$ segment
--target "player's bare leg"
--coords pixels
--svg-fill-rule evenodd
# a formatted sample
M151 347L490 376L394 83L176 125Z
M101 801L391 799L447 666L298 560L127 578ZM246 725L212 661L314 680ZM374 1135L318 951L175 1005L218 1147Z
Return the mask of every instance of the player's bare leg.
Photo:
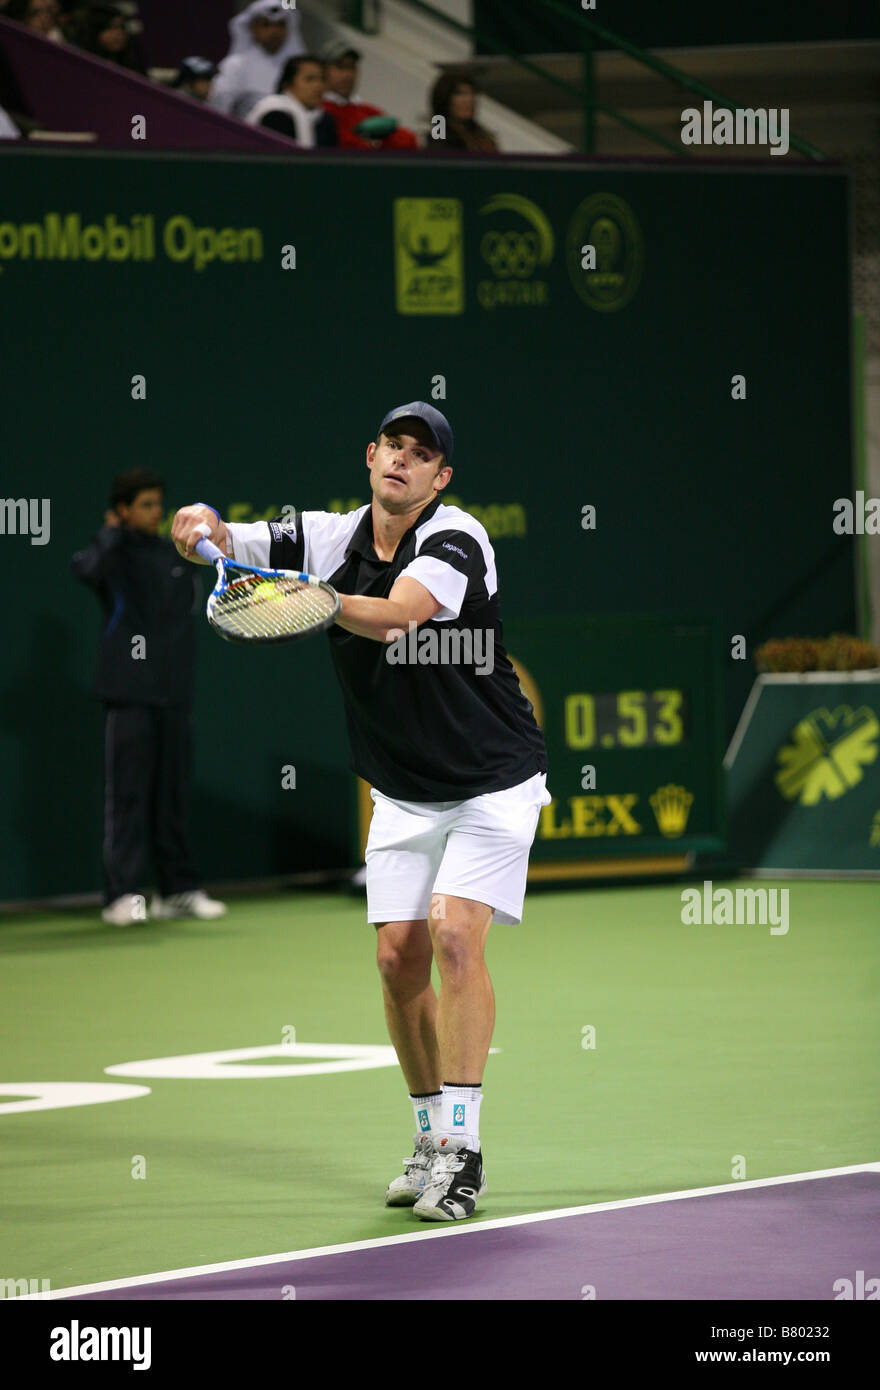
M388 1028L410 1090L420 1129L412 1159L404 1159L405 1174L390 1184L385 1196L387 1205L411 1205L423 1220L453 1220L470 1216L486 1186L479 1140L479 1114L482 1078L494 1025L494 995L483 955L493 911L487 904L448 895L433 895L429 921L386 923L378 928L378 955ZM439 1000L430 983L432 956L436 959L441 980Z
M437 998L431 983L432 945L426 920L387 922L377 927L377 961L381 976L386 1019L389 1033L410 1092L417 1130L412 1158L404 1158L404 1173L389 1184L384 1198L388 1206L413 1206L425 1189L433 1163L433 1126L441 1090L440 1060L436 1035Z
M438 1044L444 1081L473 1085L481 1083L496 1018L494 993L484 958L485 945L493 912L492 907L477 901L446 895L433 895L428 922L434 953L441 979L436 1021Z
M377 962L381 977L386 1018L389 1034L411 1094L424 1095L439 1092L442 1080L436 1028L438 1000L431 983L432 944L427 922L423 920L383 923L377 929Z
M437 893L432 898L428 922L433 950L441 979L436 1021L443 1080L439 1111L432 1126L432 1153L430 1170L412 1210L423 1220L461 1220L473 1215L486 1186L479 1132L479 1114L482 1097L482 1079L494 1025L494 995L483 954L493 911L489 904Z

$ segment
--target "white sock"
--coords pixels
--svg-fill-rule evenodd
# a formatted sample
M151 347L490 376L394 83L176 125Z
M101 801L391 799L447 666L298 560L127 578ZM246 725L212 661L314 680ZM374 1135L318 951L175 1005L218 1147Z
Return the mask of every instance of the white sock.
M459 1085L443 1083L441 1096L440 1111L436 1127L443 1135L465 1138L467 1149L480 1152L479 1125L479 1113L482 1096L481 1086Z
M441 1092L435 1092L422 1095L409 1094L413 1105L415 1124L417 1134L429 1134L435 1132L439 1119Z

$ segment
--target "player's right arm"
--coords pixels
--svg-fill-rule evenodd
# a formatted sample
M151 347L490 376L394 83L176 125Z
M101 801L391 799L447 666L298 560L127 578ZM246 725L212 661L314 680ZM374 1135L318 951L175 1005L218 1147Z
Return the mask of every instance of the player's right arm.
M365 505L350 513L339 514L312 510L291 515L292 507L270 521L224 523L209 509L199 503L177 512L172 528L172 537L180 553L189 559L196 560L193 548L203 533L196 529L205 523L211 527L210 539L230 557L242 564L256 567L305 571L323 578L330 577L343 562L347 544L357 523L367 509Z
M193 504L177 510L172 524L171 537L179 554L197 564L211 564L195 553L194 548L197 542L205 536L204 525L211 527L208 538L226 554L232 556L231 541L224 521L216 515L214 511L203 504Z

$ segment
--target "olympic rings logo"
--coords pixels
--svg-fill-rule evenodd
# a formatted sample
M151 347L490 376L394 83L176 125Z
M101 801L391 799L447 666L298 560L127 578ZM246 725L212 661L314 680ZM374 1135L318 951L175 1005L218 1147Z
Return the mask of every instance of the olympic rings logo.
M533 231L520 232L511 230L506 232L486 231L481 242L481 254L488 265L499 278L524 278L533 273L539 263L540 251L539 236Z

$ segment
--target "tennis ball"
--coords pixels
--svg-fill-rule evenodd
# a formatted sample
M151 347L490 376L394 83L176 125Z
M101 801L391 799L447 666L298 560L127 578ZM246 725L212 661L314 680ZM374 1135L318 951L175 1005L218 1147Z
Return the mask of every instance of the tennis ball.
M258 596L262 599L267 600L277 600L283 598L283 594L278 589L274 581L268 580L260 584L257 589Z

